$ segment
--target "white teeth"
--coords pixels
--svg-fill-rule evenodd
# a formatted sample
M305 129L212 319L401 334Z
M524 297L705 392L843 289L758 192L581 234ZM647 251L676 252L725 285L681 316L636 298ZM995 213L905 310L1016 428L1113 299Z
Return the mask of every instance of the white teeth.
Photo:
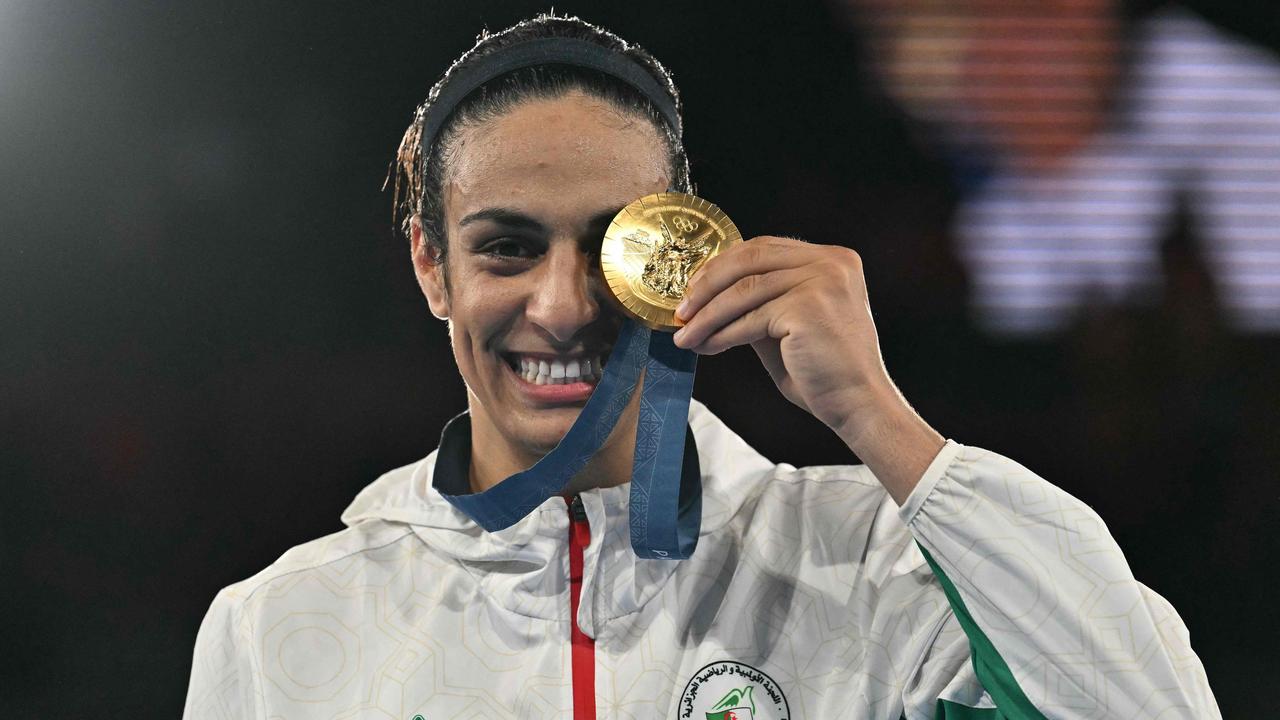
M556 359L549 360L534 358L520 357L518 374L527 382L540 385L574 383L572 382L600 380L602 373L602 362L599 356L588 358Z

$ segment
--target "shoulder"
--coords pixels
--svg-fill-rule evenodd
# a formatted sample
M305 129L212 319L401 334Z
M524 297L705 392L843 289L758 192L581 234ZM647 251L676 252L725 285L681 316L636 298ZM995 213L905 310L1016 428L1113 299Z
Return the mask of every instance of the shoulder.
M383 562L377 554L395 546L400 539L411 533L410 528L387 523L367 522L294 547L257 574L222 588L214 598L201 623L195 646L191 684L188 693L188 715L198 714L193 704L223 703L222 692L243 693L242 702L249 704L256 702L258 683L246 669L257 664L257 648L261 648L265 632L290 616L315 617L325 612L323 593L315 590L346 574L350 577L361 577L369 569L358 565Z
M433 508L426 507L416 488L429 480L435 452L421 460L386 472L362 490L342 515L346 529L292 547L260 572L222 589L215 598L214 607L231 611L251 605L261 606L268 598L277 609L314 604L321 598L337 593L354 578L362 578L362 582L380 582L395 574L414 553L426 551L424 543L414 542L414 525L430 519Z
M185 716L190 717L222 717L228 707L252 711L255 717L265 717L263 663L279 655L281 644L301 630L316 628L345 647L352 635L345 628L355 625L350 599L361 600L360 591L371 577L394 575L394 555L406 556L399 546L402 539L412 534L411 527L394 523L369 521L294 547L263 570L218 592L204 617L197 636Z
M367 521L291 548L260 572L222 589L215 600L215 604L240 608L267 596L279 594L289 588L312 579L334 577L349 573L354 565L387 563L395 553L395 545L412 535L412 528L405 524L374 521Z

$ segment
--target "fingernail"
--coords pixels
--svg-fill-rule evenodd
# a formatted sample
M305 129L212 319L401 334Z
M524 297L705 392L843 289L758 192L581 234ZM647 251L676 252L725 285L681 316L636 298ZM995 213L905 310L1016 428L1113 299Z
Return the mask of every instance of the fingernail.
M682 319L684 319L689 308L689 304L687 300L684 300L676 309L676 315Z
M685 328L682 327L674 333L673 337L673 341L677 344L679 344L685 334Z

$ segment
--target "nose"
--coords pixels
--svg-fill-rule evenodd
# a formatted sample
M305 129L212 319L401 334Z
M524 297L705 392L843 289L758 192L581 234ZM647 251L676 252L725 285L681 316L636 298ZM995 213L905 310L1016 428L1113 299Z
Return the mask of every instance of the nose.
M574 243L564 242L552 242L540 265L536 286L533 290L526 311L529 320L547 333L553 342L568 344L577 338L581 330L599 318L600 308L598 282L591 266L590 256Z

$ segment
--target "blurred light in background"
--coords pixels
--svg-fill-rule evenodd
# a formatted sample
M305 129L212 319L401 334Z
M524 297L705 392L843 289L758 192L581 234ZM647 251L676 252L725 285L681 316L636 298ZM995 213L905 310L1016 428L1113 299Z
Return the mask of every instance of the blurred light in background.
M925 141L948 158L963 193L954 221L957 255L967 267L976 322L995 334L1038 335L1064 330L1089 304L1154 304L1174 286L1164 275L1162 252L1170 236L1183 231L1191 238L1212 279L1224 322L1235 330L1253 333L1280 333L1280 60L1175 6L1135 19L1125 19L1119 3L1106 0L1059 0L1034 4L1004 0L849 0L845 5L864 35L872 69L885 94L915 121Z

